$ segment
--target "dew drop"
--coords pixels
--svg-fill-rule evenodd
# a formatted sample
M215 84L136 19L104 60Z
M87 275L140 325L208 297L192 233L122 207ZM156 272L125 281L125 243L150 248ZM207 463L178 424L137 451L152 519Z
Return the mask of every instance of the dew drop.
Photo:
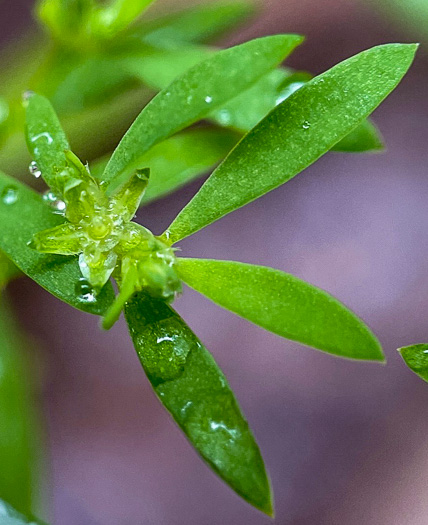
M205 98L205 102L208 104L210 104L212 101L213 100L211 96L206 96Z
M1 195L2 202L7 205L11 205L17 202L18 198L18 191L17 187L11 185L5 187L2 192Z
M91 302L91 303L96 301L96 297L95 292L93 288L90 284L85 278L81 277L75 285L75 292L81 301L87 302Z
M28 91L23 92L22 96L22 100L24 103L28 103L29 99L36 94L35 93L35 92L30 90L26 90Z
M189 95L186 100L187 100L187 104L191 104L191 103L193 99L193 95Z
M302 127L306 130L310 128L310 124L311 125L309 121L305 120L303 123Z
M32 161L29 166L29 170L30 174L34 176L36 178L41 178L39 177L43 174L42 173L37 164L35 161Z
M230 125L232 122L232 116L230 112L226 109L221 109L223 110L218 111L217 118L220 124L226 126Z
M55 193L49 190L43 194L43 201L51 207L55 214L64 215L66 210L66 206L64 201L58 198Z
M36 142L42 139L46 140L47 144L49 145L53 143L53 138L50 133L47 132L43 132L31 138L31 142Z

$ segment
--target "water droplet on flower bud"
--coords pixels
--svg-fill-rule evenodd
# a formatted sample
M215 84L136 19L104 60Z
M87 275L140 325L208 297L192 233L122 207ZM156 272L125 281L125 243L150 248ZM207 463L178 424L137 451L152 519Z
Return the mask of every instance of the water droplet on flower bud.
M2 192L1 195L2 202L7 205L11 205L15 203L18 199L18 191L17 187L11 185L5 187Z
M37 164L35 161L32 161L29 166L29 170L30 174L34 176L35 178L39 178L42 174L42 173Z
M66 207L65 202L57 197L54 192L53 192L49 190L43 194L43 201L51 207L55 214L64 215L65 213Z

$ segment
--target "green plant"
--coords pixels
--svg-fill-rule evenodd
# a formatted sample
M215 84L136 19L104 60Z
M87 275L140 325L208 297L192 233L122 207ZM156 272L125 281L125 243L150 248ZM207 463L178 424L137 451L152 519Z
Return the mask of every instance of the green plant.
M279 270L235 262L176 257L174 244L289 180L331 149L342 151L371 151L382 147L376 128L366 119L399 82L413 61L416 45L392 44L375 47L344 61L318 77L277 67L303 39L295 34L260 38L223 51L188 44L195 39L195 26L180 23L180 15L141 24L135 33L127 28L148 1L114 2L102 8L95 2L54 0L39 4L39 14L56 39L53 55L35 76L31 87L48 95L59 112L82 126L88 121L77 111L94 105L101 96L111 99L126 88L131 74L160 92L146 104L109 159L103 158L85 166L73 152L52 105L45 96L31 92L25 93L23 107L15 103L13 125L10 121L3 132L6 143L25 119L27 143L31 156L30 172L48 184L44 196L17 180L0 172L1 278L5 282L20 270L61 300L81 310L103 317L103 327L110 328L123 309L139 359L158 397L177 422L201 456L221 478L250 503L268 515L274 513L270 485L258 446L227 382L211 355L170 305L183 282L225 308L281 336L342 357L380 361L384 360L379 342L362 321L329 294ZM132 221L138 206L167 193L207 171L224 158L202 187L161 236ZM209 17L203 15L198 37L207 30ZM115 279L119 292L116 297L109 278ZM204 119L209 126L187 128ZM17 510L29 513L28 503Z

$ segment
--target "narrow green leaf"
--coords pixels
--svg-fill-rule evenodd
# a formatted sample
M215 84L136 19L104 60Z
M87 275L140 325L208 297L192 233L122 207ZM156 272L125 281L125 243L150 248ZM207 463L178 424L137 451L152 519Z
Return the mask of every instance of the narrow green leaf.
M400 348L398 351L406 364L411 370L421 378L427 382L428 382L428 344L422 343Z
M18 268L44 288L55 296L74 307L87 312L103 316L114 299L113 287L108 283L96 298L89 294L82 294L80 289L81 275L76 257L41 254L30 248L27 244L37 232L56 226L64 222L64 218L54 213L49 205L44 203L41 196L16 180L0 173L0 249L15 263Z
M232 27L244 22L247 17L253 12L253 8L249 2L236 1L232 2L223 2L196 5L178 12L162 16L152 20L144 21L136 30L137 34L143 33L146 38L152 42L164 42L166 39L174 42L206 42L220 35Z
M289 274L271 268L228 261L178 258L177 263L177 273L184 282L219 305L256 324L278 335L339 356L354 359L383 360L383 354L378 340L361 320L341 303L325 292Z
M255 126L277 105L290 96L308 82L313 77L307 72L296 72L283 68L278 68L265 75L254 85L220 107L209 115L210 119L221 126L245 133L249 131ZM127 57L122 60L116 70L125 71L154 89L163 89L177 76L198 63L213 50L199 47L188 47L183 49L173 50L159 50L141 55ZM383 143L377 128L369 121L363 121L357 128L332 147L332 150L347 153L377 151L383 149Z
M51 188L55 187L58 172L67 166L67 159L65 155L65 151L70 149L70 145L54 110L48 99L40 95L33 93L29 93L25 102L26 110L26 135L27 145L31 155L41 173L44 180Z
M341 63L307 83L279 105L244 138L214 172L191 201L179 214L165 234L165 238L172 244L195 232L289 180L314 162L348 134L370 114L397 85L411 65L417 45L389 44L367 50Z
M40 520L37 520L33 518L29 518L17 511L8 503L2 499L0 499L0 525L48 525Z
M32 507L33 495L33 485L36 480L36 451L38 443L38 427L35 420L35 408L32 403L31 383L23 353L24 346L28 345L18 331L6 300L3 296L0 300L0 466L0 498L3 498L21 512L29 513ZM2 522L0 509L0 524Z
M110 184L110 192L119 185L133 169L141 167L141 157L155 144L204 117L209 112L251 85L260 77L279 63L302 41L301 37L294 35L278 35L254 40L232 48L221 51L192 68L170 84L168 88L162 91L147 104L123 138L111 158L106 168L103 179Z
M272 515L272 503L270 485L259 449L226 379L210 354L178 315L164 302L139 293L125 306L125 314L133 341L140 360L157 395L198 452L213 470L234 490L251 504L267 514Z
M215 111L211 116L219 125L224 126L247 133L254 127L273 109L312 79L312 75L305 72L295 72L281 67L264 76L256 84ZM368 121L364 121L353 131L332 147L332 151L346 152L364 152L380 150L384 147L379 133L374 125Z

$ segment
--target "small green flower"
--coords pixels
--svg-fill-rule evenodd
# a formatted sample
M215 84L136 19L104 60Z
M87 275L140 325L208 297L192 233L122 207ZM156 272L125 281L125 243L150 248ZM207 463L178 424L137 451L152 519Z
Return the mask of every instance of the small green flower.
M173 249L154 236L149 230L132 221L148 184L149 176L149 169L137 170L133 177L111 197L107 196L101 184L92 177L88 168L70 151L65 151L67 166L59 170L52 183L52 190L65 202L65 216L68 222L34 235L29 245L40 252L65 255L79 255L79 264L81 272L97 293L113 274L119 284L121 292L108 314L104 323L105 328L111 326L118 317L124 304L136 290L146 289L153 296L162 298L167 301L172 300L181 287L180 281L177 276L174 269L175 258Z

